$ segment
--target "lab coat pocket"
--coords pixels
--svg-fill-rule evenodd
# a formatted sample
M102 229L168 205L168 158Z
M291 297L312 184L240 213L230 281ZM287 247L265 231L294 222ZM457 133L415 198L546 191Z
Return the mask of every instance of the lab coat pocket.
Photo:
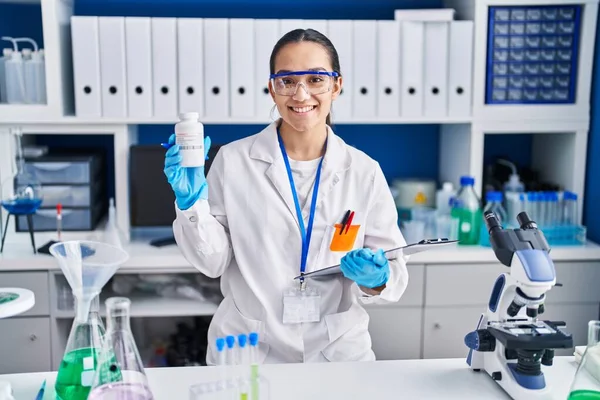
M361 306L355 304L347 311L339 313L326 315L324 318L327 326L330 344L322 351L323 356L330 362L353 361L368 361L375 360L374 354L371 348L371 339L368 331L369 317L367 313Z
M347 227L345 227L340 224L336 224L334 227L334 233L330 243L330 251L337 252L347 252L353 249L358 233L360 229L360 225L355 225L353 224Z

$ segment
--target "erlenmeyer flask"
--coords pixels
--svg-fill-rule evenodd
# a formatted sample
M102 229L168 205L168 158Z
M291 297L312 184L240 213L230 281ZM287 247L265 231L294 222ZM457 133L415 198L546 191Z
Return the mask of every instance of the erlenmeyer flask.
M86 322L80 322L75 319L72 326L63 358L58 371L55 386L57 400L86 400L92 386L99 355L105 337L105 329L99 314L99 300L96 296L91 305Z
M588 323L588 343L579 365L572 384L568 400L600 400L600 321L593 320Z
M99 365L88 400L150 400L154 399L149 387L142 362L130 328L130 308L131 302L128 298L120 297L114 297L106 300L107 318L108 329L100 356Z

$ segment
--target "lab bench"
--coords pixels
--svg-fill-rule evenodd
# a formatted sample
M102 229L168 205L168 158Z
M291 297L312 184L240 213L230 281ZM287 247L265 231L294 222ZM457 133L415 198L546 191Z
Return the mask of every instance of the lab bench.
M467 352L463 337L475 327L488 302L492 286L498 274L506 270L498 261L490 248L477 246L467 246L435 250L413 255L408 263L409 284L400 301L392 304L364 305L370 316L370 329L374 351L378 360L450 358L465 357ZM32 290L36 297L36 306L23 315L0 322L0 332L12 331L12 339L3 341L4 347L0 354L12 356L5 359L19 359L19 364L0 363L0 373L30 372L57 368L64 351L73 312L57 307L58 290L63 278L55 258L42 254L33 255L25 233L11 236L4 254L0 254L0 287L18 286ZM600 246L590 242L584 246L556 247L550 251L556 266L557 280L563 287L555 287L549 292L544 319L561 320L567 322L567 330L573 334L575 345L585 345L587 340L587 322L600 317ZM138 332L152 331L145 324L164 325L164 319L173 320L187 317L212 316L216 310L217 304L192 300L146 296L132 296L132 317L139 325ZM134 240L125 247L131 258L119 268L118 274L187 274L191 276L197 272L183 257L176 246L155 248L142 241ZM52 238L51 233L36 233L36 240L41 244ZM43 362L33 358L16 356L34 350ZM63 240L83 237L74 232L65 232ZM556 355L571 355L573 350L561 350Z
M394 399L429 399L462 400L481 399L492 400L510 398L485 372L474 372L467 365L464 358L459 359L403 360L366 362L303 364L273 364L260 366L260 374L268 384L268 396L261 392L261 398L294 400L315 399L339 400L369 398ZM193 367L189 368L147 368L146 372L155 400L185 399L189 398L189 387L194 384L218 380L221 372L220 367ZM553 367L542 366L548 384L552 386L550 400L566 399L577 365L573 357L555 357ZM17 399L33 399L43 380L47 379L46 399L52 391L57 373L48 372L35 374L0 375L0 379L10 381Z

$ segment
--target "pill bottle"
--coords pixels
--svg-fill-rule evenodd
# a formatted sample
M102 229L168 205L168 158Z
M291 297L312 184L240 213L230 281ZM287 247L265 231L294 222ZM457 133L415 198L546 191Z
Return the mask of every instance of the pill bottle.
M182 159L180 165L183 167L199 167L204 166L205 159L204 144L204 131L203 126L199 121L199 114L195 112L180 113L180 122L175 125L176 144L180 146L180 152Z

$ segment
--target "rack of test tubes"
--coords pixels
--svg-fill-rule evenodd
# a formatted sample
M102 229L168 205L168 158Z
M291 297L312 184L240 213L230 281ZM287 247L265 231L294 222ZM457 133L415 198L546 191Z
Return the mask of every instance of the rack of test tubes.
M189 387L189 400L269 400L269 387L268 382L259 372L258 352L259 336L256 332L248 334L241 334L236 337L232 335L216 339L217 362L219 379L207 382L200 382Z
M524 210L543 232L546 239L551 246L564 245L582 245L586 243L587 230L585 226L579 224L579 216L578 197L576 193L566 191L562 192L523 192L513 200L507 198L508 219L502 223L507 229L516 228L516 215ZM480 244L484 246L490 246L489 235L481 235Z

